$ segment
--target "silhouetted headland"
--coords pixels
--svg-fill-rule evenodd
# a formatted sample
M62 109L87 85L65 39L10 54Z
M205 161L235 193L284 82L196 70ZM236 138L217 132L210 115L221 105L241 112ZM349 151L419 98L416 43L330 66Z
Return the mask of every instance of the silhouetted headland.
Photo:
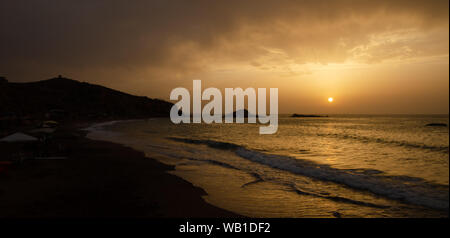
M5 77L0 77L0 129L6 133L11 128L26 126L39 126L43 121L52 120L66 123L72 121L104 121L113 120L136 119L154 117L165 117L169 115L170 109L173 104L162 100L149 98L142 96L135 96L98 85L78 81L59 76L54 78L42 81L23 83L16 83L8 82Z
M98 85L77 81L60 76L58 77L41 81L25 83L12 83L3 78L0 88L1 95L0 102L2 113L16 114L18 116L43 116L47 113L52 110L64 111L69 118L94 118L98 117L133 118L168 116L172 103L166 102L162 100L139 96L135 96Z

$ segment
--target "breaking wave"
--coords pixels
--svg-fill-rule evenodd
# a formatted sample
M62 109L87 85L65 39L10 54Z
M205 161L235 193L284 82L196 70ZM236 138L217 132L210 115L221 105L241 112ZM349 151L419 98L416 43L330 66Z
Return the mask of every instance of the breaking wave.
M448 210L449 206L449 187L447 186L430 183L420 178L405 176L390 176L386 175L381 171L370 169L340 169L334 168L328 165L316 163L311 161L287 156L275 155L249 149L236 144L211 140L201 140L173 137L167 138L177 142L206 145L212 148L232 151L237 155L247 160L296 174L324 181L328 181L340 184L356 189L365 190L392 199L398 200L412 204L424 206L435 209L442 210ZM340 197L327 197L325 198L345 202L352 202ZM297 188L293 190L300 194L306 194L301 190ZM368 206L379 206L374 204L360 204ZM309 193L305 195L317 196L318 195Z

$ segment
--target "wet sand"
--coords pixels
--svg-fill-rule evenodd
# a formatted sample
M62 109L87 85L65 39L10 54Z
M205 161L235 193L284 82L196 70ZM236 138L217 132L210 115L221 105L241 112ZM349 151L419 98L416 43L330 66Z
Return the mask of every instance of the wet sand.
M51 218L62 217L67 218L100 217L133 218L175 217L239 217L241 216L216 207L205 202L201 196L206 194L203 190L178 177L166 172L175 168L145 157L143 153L134 150L114 143L99 141L95 141L85 138L85 133L77 129L67 129L55 140L61 145L66 147L67 159L63 160L27 160L23 164L11 166L0 174L0 218Z

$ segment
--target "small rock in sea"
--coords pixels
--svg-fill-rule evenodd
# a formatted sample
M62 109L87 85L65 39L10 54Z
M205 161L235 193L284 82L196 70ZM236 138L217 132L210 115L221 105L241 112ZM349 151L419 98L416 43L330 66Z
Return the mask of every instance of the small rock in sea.
M337 218L341 218L341 214L339 212L335 211L331 213L333 214L333 216Z

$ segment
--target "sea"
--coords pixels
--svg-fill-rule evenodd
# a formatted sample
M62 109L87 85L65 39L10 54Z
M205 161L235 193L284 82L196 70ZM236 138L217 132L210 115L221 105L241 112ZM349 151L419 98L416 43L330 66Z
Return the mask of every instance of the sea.
M166 164L175 166L175 170L169 172L205 190L207 194L202 198L207 202L218 207L249 217L305 217L309 218L350 217L448 217L449 205L449 126L426 126L431 123L449 124L449 115L332 115L328 117L294 118L287 115L279 115L278 132L272 135L259 135L259 124L174 124L167 118L152 118L144 120L119 121L97 124L90 127L88 137L97 140L104 140L122 144L143 152L149 157Z

